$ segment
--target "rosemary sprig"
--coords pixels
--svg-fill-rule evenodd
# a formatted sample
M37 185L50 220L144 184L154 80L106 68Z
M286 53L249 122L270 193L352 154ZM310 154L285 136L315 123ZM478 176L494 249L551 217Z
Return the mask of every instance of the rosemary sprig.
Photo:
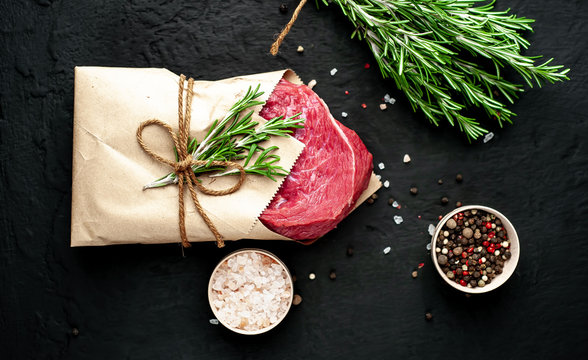
M274 152L278 150L278 146L263 147L259 144L273 136L287 136L292 133L292 129L303 127L304 120L299 118L300 113L286 118L282 116L271 119L257 127L260 124L252 119L253 109L241 116L242 112L252 107L265 104L257 99L264 93L259 91L259 84L255 89L249 88L245 95L231 107L223 119L214 121L203 140L199 144L196 138L189 138L187 149L194 159L210 161L207 165L195 165L191 167L195 174L214 173L209 176L222 176L239 173L235 170L227 170L209 165L214 161L235 161L245 159L243 166L246 173L262 175L275 181L275 176L285 176L289 173L277 164L281 157ZM144 186L144 189L160 187L177 183L176 175L172 172ZM251 161L257 153L256 161ZM176 160L179 160L175 147Z
M409 99L414 110L420 109L433 124L438 125L442 118L446 118L453 127L456 123L470 141L487 132L475 119L465 115L464 111L470 107L482 108L488 116L496 119L501 127L504 121L509 123L515 114L507 108L504 101L496 99L501 94L510 104L524 88L520 85L511 83L501 76L501 69L508 65L518 73L531 88L534 82L540 87L543 80L552 83L569 79L566 74L570 71L561 65L551 65L552 58L539 65L534 62L542 56L533 57L521 55L521 49L528 49L529 43L519 32L532 30L531 24L534 20L509 14L510 10L494 11L494 1L476 0L323 0L323 4L336 3L355 26L352 36L367 41L384 78L392 78ZM464 53L489 59L494 65L494 71L486 71L481 65L464 59Z

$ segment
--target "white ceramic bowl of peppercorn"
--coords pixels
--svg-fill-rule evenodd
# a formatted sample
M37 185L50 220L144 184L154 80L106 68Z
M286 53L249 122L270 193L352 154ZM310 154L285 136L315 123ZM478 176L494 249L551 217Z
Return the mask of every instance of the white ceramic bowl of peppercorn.
M445 282L457 290L468 293L483 293L491 291L497 288L507 281L514 272L520 255L519 239L513 225L505 216L495 209L480 205L470 205L457 208L444 216L439 222L432 237L431 254L435 267Z

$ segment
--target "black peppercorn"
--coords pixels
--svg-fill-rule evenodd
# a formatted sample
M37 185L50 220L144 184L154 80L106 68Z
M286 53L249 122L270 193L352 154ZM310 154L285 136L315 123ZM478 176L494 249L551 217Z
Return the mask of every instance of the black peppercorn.
M347 256L352 256L354 252L354 248L351 246L348 247L346 252Z
M463 175L461 174L457 174L456 176L456 180L459 184L460 183L463 181Z
M279 7L279 11L284 14L288 12L288 5L284 3L282 3Z
M444 205L448 204L449 200L447 197L442 197L441 200L441 204Z

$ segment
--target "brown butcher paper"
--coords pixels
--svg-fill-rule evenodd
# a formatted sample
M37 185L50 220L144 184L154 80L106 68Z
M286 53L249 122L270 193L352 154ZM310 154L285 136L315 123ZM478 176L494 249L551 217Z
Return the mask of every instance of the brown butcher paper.
M75 67L75 84L72 190L71 246L94 246L133 243L172 243L180 241L178 226L178 192L177 184L143 191L143 186L169 173L173 169L146 154L136 140L136 131L141 122L155 118L167 123L177 132L179 76L165 69L108 68L104 67ZM276 181L257 175L248 175L241 188L232 194L220 196L211 196L198 192L200 203L225 240L252 239L288 239L267 229L258 219L279 188L285 178L276 176ZM190 135L201 140L214 120L223 118L233 104L242 97L250 86L254 88L259 84L264 93L260 99L265 102L282 76L292 83L302 84L301 80L290 69L273 72L243 76L217 81L195 81ZM214 241L214 237L196 210L189 196L185 196L186 226L189 241ZM279 146L280 166L289 171L305 146L293 137L274 137L264 143L264 147L275 145ZM172 139L164 129L152 126L144 130L143 139L155 153L172 160L174 156ZM237 180L235 176L212 177L200 176L205 186L214 189L230 188ZM359 204L380 187L380 182L372 175L369 187L360 198ZM258 115L262 105L254 108L254 120L262 124L266 121Z

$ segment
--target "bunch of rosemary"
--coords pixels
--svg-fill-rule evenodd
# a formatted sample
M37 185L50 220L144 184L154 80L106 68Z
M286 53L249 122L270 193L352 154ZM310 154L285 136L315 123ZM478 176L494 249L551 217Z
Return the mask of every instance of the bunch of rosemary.
M474 118L467 116L465 110L470 107L482 108L488 116L497 120L500 126L505 122L511 123L511 117L516 115L506 107L505 102L511 103L523 89L521 85L512 83L501 76L501 69L507 65L519 73L531 88L534 82L540 87L542 81L551 82L569 80L566 75L569 70L560 65L550 65L552 58L536 66L535 61L540 58L521 55L521 49L528 49L529 43L519 32L532 30L530 25L535 20L514 16L507 11L494 11L494 1L474 0L322 0L325 5L336 3L356 28L352 36L367 41L384 78L392 78L409 99L414 110L420 109L433 124L438 125L442 118L446 118L453 127L456 123L470 141L487 132ZM490 60L495 67L489 71L479 64L467 59L483 57Z
M241 117L241 113L250 108L264 104L264 102L256 100L264 93L259 91L259 84L254 90L250 87L242 99L238 100L229 110L223 119L214 121L204 139L199 144L196 138L188 138L188 151L194 159L210 161L208 165L193 165L192 169L196 175L215 172L209 176L221 176L238 173L238 170L223 171L224 169L209 165L214 161L235 161L245 159L243 166L246 173L262 175L275 181L275 176L285 176L289 173L277 164L281 158L275 152L279 148L276 146L264 147L259 144L273 136L289 136L295 128L303 127L304 120L299 118L300 113L286 118L282 116L271 119L256 128L260 124L252 119L253 109ZM176 175L172 172L144 186L144 189L155 188L177 183ZM178 158L177 151L174 147L177 162ZM257 153L256 159L252 160Z

